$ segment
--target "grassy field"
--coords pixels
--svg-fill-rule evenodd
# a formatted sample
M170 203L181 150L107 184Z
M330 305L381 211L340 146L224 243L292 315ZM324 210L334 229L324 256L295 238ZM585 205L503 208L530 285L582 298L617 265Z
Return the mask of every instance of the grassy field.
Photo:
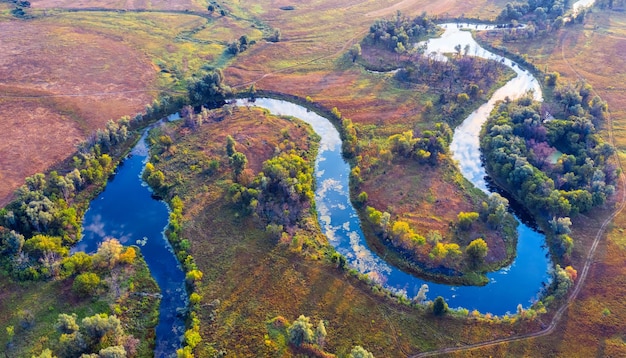
M233 57L224 54L227 43L245 34L252 40L260 40L262 31L251 27L250 21L218 16L211 17L205 12L200 16L194 14L158 12L124 13L113 11L68 12L63 10L41 10L60 7L56 2L42 2L35 3L29 11L36 16L32 19L22 20L0 16L0 51L5 54L0 60L0 131L2 140L0 146L0 204L6 204L14 191L25 177L44 170L72 153L75 145L109 120L141 112L159 93L172 94L185 90L187 81L204 68L225 66ZM168 12L169 7L162 4L158 8Z

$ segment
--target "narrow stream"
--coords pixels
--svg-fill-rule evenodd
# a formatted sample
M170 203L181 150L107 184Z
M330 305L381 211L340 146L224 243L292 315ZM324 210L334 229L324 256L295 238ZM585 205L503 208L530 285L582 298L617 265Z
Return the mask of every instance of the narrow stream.
M164 234L169 218L169 211L166 204L153 198L151 192L141 177L148 155L144 134L128 158L121 163L115 176L111 179L102 193L91 202L83 220L83 237L72 250L94 253L101 242L110 237L116 238L124 245L135 245L139 246L153 277L160 288L162 297L159 313L159 322L156 328L156 340L155 357L168 357L175 356L176 349L180 348L184 327L184 321L178 313L185 309L188 301L185 286L185 275Z

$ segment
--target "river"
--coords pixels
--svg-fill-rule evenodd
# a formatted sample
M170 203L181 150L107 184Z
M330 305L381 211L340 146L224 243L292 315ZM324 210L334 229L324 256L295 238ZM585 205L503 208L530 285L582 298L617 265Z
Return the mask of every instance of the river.
M552 266L544 245L545 237L522 223L518 228L519 238L517 248L517 256L511 265L496 272L488 273L489 283L483 287L469 286L456 286L427 282L406 273L388 264L368 248L361 227L359 218L350 201L348 184L350 168L343 158L339 133L329 120L296 104L276 99L262 98L252 103L242 100L236 101L239 106L250 105L268 109L272 114L293 116L309 123L322 139L315 166L317 185L315 199L321 228L335 249L346 257L350 266L369 276L392 291L403 293L410 297L415 296L422 285L427 284L429 288L427 295L429 299L439 296L443 296L451 307L459 307L501 315L515 311L518 304L527 307L537 299L545 283L550 281L549 272ZM490 192L484 179L486 175L480 159L479 144L479 131L496 101L505 97L516 98L533 88L536 99L541 99L541 91L536 79L511 61L484 50L474 41L469 32L458 29L456 24L447 24L445 32L440 39L429 40L428 51L453 52L455 44L470 45L470 54L501 61L516 72L517 76L495 92L491 100L472 113L455 131L451 148L464 176L486 193Z
M121 163L115 176L111 179L102 193L91 202L83 220L83 236L72 250L94 253L102 241L109 237L117 238L123 245L135 245L139 246L153 277L160 288L162 297L159 312L159 320L156 330L156 340L155 357L168 357L175 356L176 349L180 348L185 327L184 318L178 313L185 310L188 301L185 286L185 274L164 234L169 218L169 211L165 202L153 199L151 192L141 177L148 155L144 134L128 158Z

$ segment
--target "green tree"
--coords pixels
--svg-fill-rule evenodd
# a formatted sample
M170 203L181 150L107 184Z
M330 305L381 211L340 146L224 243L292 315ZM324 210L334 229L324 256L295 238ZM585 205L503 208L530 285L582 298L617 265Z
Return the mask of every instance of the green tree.
M98 290L101 286L101 281L100 277L96 274L91 272L86 272L88 273L79 274L74 280L72 288L75 293L82 297L84 297L96 294Z
M287 330L289 335L289 342L295 345L295 346L299 346L304 343L312 343L314 335L313 332L312 325L310 322L310 318L300 314L299 318L292 323Z
M232 136L230 135L228 135L226 139L226 153L228 157L229 157L233 156L236 151L236 142Z
M120 342L124 335L120 320L115 316L110 316L105 313L101 313L90 317L86 317L81 321L85 336L90 343L90 346L93 347L100 343L101 339L106 336L108 342L115 344Z
M126 358L127 356L126 350L125 350L123 346L110 346L99 351L99 357L102 358Z
M351 358L374 358L374 355L370 352L364 349L363 347L359 346L355 346L351 351L348 357Z
M36 358L55 358L56 356L54 355L50 349L44 349L41 353L41 354L36 356L34 355L31 357Z
M64 333L60 335L59 341L58 352L61 357L68 357L66 358L78 357L87 350L87 343L84 338L81 332L76 331L71 333Z
M439 296L434 300L433 305L433 311L434 315L439 316L441 316L448 312L448 306L443 297Z
M76 321L77 316L74 314L70 315L61 313L63 314L59 314L55 327L60 333L65 334L70 334L75 332L79 330L79 327Z
M233 172L235 179L236 180L237 180L246 167L248 162L247 158L244 153L239 152L235 152L230 158L230 163L233 168Z
M482 263L488 252L488 246L486 242L481 238L479 238L474 240L466 247L465 252L470 262L475 265Z
M357 43L350 48L349 53L351 57L353 64L360 55L361 57L362 50L360 44Z

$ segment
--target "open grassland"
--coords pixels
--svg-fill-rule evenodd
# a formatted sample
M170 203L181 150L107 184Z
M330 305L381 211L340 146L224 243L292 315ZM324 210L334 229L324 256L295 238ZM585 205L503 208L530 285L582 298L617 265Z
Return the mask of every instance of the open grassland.
M94 33L86 33L79 28L52 23L9 21L0 23L0 50L4 54L0 59L0 135L2 139L0 147L0 175L3 179L0 188L0 204L6 204L10 195L25 177L44 170L73 152L74 145L108 120L141 110L152 96L142 91L155 79L155 72L146 57L123 43Z
M260 39L261 31L250 27L250 23L226 17L207 18L194 15L158 13L78 12L49 11L34 19L22 21L3 17L0 10L0 52L4 53L0 60L0 156L0 204L6 204L25 177L45 170L72 153L75 145L109 120L139 112L162 91L171 94L185 90L186 81L206 66L223 66L232 58L224 54L227 42L246 34L252 39Z
M91 8L104 8L109 9L132 10L140 9L159 10L196 11L202 11L206 10L206 5L204 1L194 0L154 0L135 0L129 1L123 0L81 1L59 0L35 0L31 2L31 6L35 9L70 8L76 8L80 9Z
M240 85L256 81L259 87L279 84L285 92L294 93L291 86L298 88L300 82L307 82L307 77L315 78L321 76L311 70L328 70L328 66L343 55L353 43L358 42L377 18L393 16L399 10L414 16L425 10L431 15L458 17L462 15L494 19L497 14L494 10L495 2L485 7L482 0L480 6L472 2L450 0L433 2L429 1L367 1L335 2L323 1L284 3L264 0L259 2L253 9L258 9L254 14L275 28L280 28L282 35L282 42L259 44L248 53L240 56L229 70L231 85ZM227 4L236 13L249 13L247 6ZM288 77L283 77L283 73L298 73L299 81ZM280 10L283 5L294 5L294 10L290 11Z

